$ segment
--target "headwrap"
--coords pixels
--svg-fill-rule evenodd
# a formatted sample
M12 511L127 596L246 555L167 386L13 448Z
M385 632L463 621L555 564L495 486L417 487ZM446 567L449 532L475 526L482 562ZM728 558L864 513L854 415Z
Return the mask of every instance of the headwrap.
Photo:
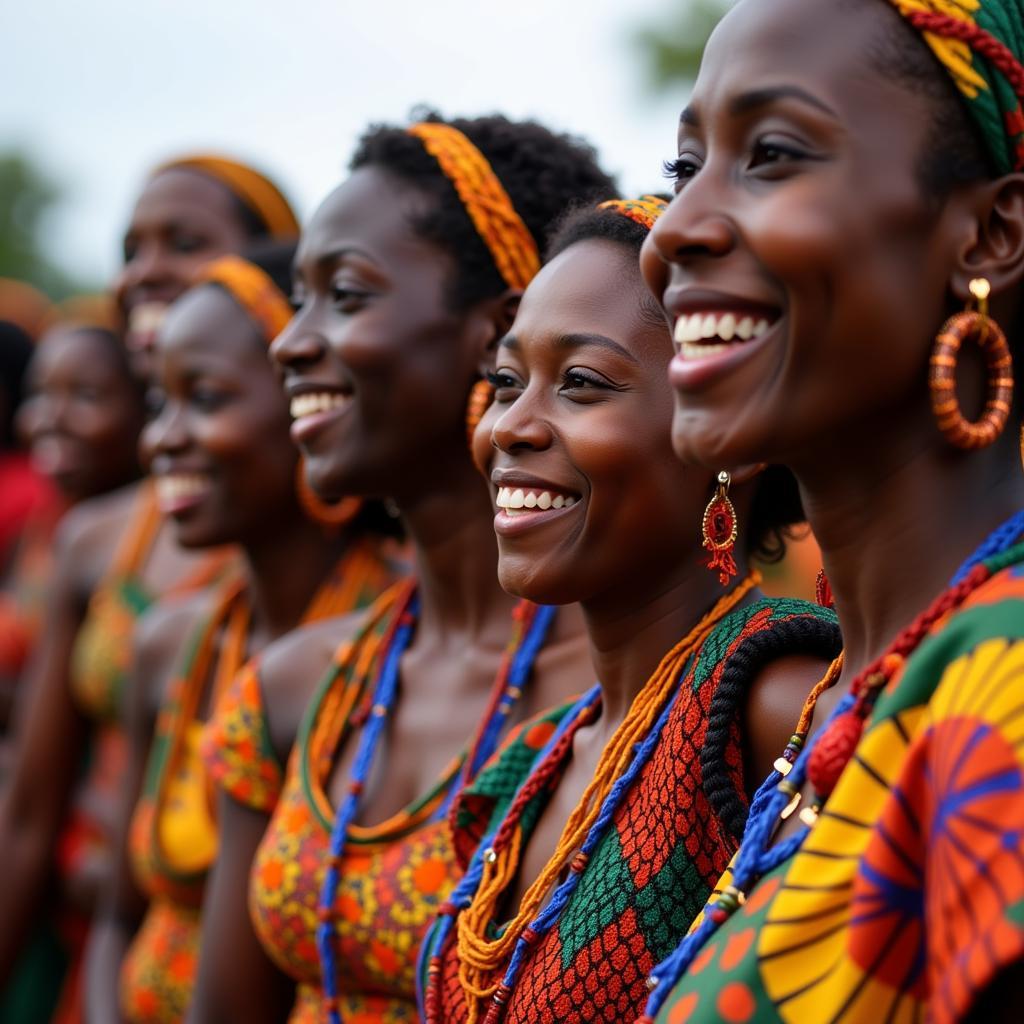
M407 130L422 141L428 153L436 159L443 173L453 185L478 233L490 252L496 267L507 286L512 289L523 290L540 269L540 256L536 242L486 158L464 133L449 125L435 122L424 122L412 126Z
M72 296L60 303L58 307L59 323L74 328L95 329L119 336L121 328L118 311L113 296L98 294Z
M1001 174L1024 169L1024 65L1024 0L888 0L918 32L950 75L966 101L996 167Z
M212 283L219 285L234 299L256 323L268 345L282 332L292 317L293 311L286 297L267 274L257 266L237 256L223 256L202 267L195 278L195 284Z
M169 161L158 166L152 174L174 169L194 170L218 181L231 191L264 225L270 237L283 240L294 240L300 234L300 228L292 208L279 189L265 176L248 166L226 158L209 155L198 154Z
M14 324L33 340L37 340L55 320L55 311L49 300L40 292L31 286L21 281L0 277L0 319Z
M603 202L598 205L597 210L606 210L617 213L630 219L650 231L654 223L665 210L668 205L667 201L653 195L645 195L635 199L614 199Z

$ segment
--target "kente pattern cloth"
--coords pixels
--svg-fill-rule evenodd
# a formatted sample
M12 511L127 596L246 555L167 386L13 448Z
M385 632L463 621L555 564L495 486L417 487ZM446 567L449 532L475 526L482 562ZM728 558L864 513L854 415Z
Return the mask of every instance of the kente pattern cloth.
M859 745L801 850L766 876L749 893L745 904L712 936L657 1017L660 1024L719 1021L796 1022L947 1022L961 1019L1001 969L1024 958L1024 566L1024 548L1016 563L981 585L956 613L937 624L882 694Z
M765 634L798 617L826 623L835 631L835 613L800 601L766 599L736 610L721 620L684 668L665 731L652 756L614 814L611 827L595 849L559 921L529 952L503 1018L511 1024L575 1024L586 1021L630 1022L640 1015L646 1002L646 973L675 947L702 906L740 841L714 810L705 791L701 755L722 677L737 649L754 635ZM502 820L519 786L528 776L538 750L550 735L563 711L520 733L460 796L456 809L456 845L463 867L482 837ZM445 1022L465 1022L468 1013L458 977L457 949L453 937L441 953L440 1016ZM734 800L747 807L737 705L716 773L727 778ZM527 843L550 790L528 803L522 819L523 843Z
M948 18L969 30L976 29L987 34L988 40L957 38L944 29L923 30L923 38L950 76L966 103L995 166L1001 174L1024 168L1024 114L1020 100L1024 92L1024 71L1019 67L1024 55L1024 0L889 0L906 19L911 20L926 15ZM993 58L989 39L1004 47L1011 63L1016 63L1016 86Z

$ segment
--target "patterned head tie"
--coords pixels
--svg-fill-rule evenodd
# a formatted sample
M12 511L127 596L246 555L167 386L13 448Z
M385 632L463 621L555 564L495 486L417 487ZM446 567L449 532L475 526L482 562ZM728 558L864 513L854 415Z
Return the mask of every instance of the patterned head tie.
M617 213L630 219L650 231L654 223L665 210L668 205L667 201L653 195L645 195L635 199L615 199L600 203L597 210L606 210Z
M1024 169L1024 65L1024 0L888 0L919 33L950 75L966 102L998 171L1002 174Z
M510 197L484 155L465 134L450 125L434 122L423 122L409 127L408 132L422 141L426 150L437 162L444 175L452 184L471 219L478 234L487 247L504 282L511 289L523 290L540 269L541 261L536 241L515 209Z
M194 280L195 285L212 283L220 286L244 309L260 330L262 337L268 345L285 329L293 314L289 301L269 276L257 266L237 256L223 256L202 267Z
M261 173L246 165L224 157L202 154L197 154L162 163L153 172L153 176L167 170L182 169L196 171L221 183L262 223L271 238L286 241L294 240L299 236L300 228L291 206L276 185Z

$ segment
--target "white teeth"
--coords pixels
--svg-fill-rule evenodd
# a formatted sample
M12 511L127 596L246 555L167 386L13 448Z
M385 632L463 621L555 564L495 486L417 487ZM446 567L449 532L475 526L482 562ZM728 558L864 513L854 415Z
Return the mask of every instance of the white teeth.
M755 321L749 316L740 317L730 312L723 313L707 312L681 316L677 319L674 330L674 341L681 346L707 339L717 338L724 342L730 342L737 338L743 341L758 337L766 331L770 325L766 319Z
M726 350L732 346L725 344L703 344L685 343L680 347L680 351L685 359L700 359Z
M129 314L129 326L132 331L138 333L155 333L160 327L166 315L168 308L167 304L158 302L146 302L133 307Z
M336 393L325 392L321 393L309 393L298 395L292 398L290 405L290 413L293 419L297 419L343 406L348 400L347 396Z
M202 475L192 474L167 474L156 476L155 481L158 499L162 501L174 501L184 497L191 497L203 491L208 486L208 478Z
M560 509L564 507L570 507L578 500L574 497L547 491L506 487L499 487L495 502L497 507L509 513L515 513L530 509L545 511L551 509Z

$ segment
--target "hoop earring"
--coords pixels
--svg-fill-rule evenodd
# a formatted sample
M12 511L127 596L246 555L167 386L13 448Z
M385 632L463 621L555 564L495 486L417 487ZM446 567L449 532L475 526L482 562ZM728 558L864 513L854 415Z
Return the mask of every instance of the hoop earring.
M738 570L733 554L737 537L737 522L735 509L727 494L732 479L727 471L721 471L718 475L718 482L716 492L705 508L702 521L702 533L703 547L711 553L706 566L713 571L718 571L719 581L725 587L731 578L737 576Z
M346 497L335 503L326 502L316 494L307 481L304 469L304 460L300 458L297 469L296 490L302 509L311 520L331 532L338 532L351 523L362 509L362 499L355 497Z
M1011 408L1013 394L1012 357L1003 331L988 315L989 281L979 277L968 284L977 309L972 309L970 300L967 310L950 318L943 327L936 338L930 362L929 376L932 410L942 434L951 445L966 450L988 447L999 437L1005 427ZM970 338L982 349L987 369L986 404L980 419L972 424L964 418L956 394L956 369L960 346Z
M466 411L466 423L468 443L472 446L473 438L476 429L492 401L494 394L494 387L486 380L478 380L472 387Z

